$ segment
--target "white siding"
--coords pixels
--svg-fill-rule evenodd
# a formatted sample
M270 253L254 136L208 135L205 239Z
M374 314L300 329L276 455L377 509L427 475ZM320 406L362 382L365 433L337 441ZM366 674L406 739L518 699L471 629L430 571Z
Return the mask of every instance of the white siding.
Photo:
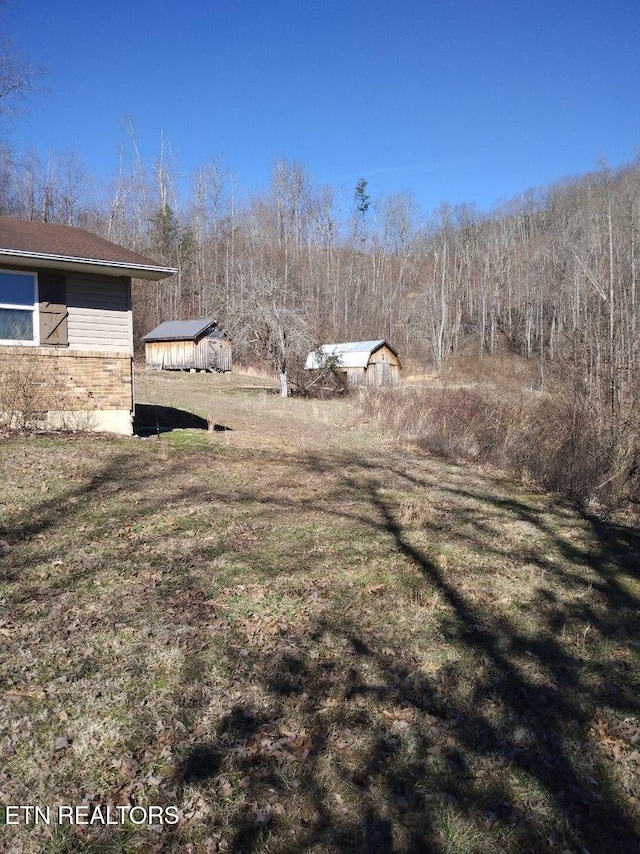
M68 333L69 349L133 353L132 318L130 300L130 285L128 280L74 276L67 276Z

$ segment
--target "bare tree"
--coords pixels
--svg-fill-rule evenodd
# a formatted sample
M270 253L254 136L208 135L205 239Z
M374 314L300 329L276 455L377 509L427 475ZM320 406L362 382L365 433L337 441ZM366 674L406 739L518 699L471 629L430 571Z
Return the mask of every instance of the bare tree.
M309 346L308 326L301 311L286 305L283 297L285 293L282 281L272 276L262 274L256 279L250 292L245 297L242 316L238 317L233 330L234 340L244 341L253 347L257 353L267 357L279 375L281 397L289 396L289 374L293 360L300 359L306 352Z
M21 106L27 96L36 90L37 83L44 73L44 69L35 65L29 58L21 53L7 36L0 34L0 119L5 121L10 120L19 114ZM4 0L0 0L0 13L5 4Z

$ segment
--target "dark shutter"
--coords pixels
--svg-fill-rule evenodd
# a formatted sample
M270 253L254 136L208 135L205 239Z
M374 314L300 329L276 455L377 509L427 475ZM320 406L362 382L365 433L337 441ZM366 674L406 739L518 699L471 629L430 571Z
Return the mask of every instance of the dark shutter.
M68 314L66 300L66 284L64 275L49 273L40 273L38 278L39 294L40 344L44 346L68 346L67 318Z

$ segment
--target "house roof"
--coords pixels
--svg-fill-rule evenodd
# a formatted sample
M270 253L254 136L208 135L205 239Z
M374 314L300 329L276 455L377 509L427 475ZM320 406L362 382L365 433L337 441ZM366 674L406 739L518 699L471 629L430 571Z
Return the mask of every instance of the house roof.
M56 224L22 220L0 216L0 262L22 267L37 268L43 267L82 272L94 272L110 275L122 275L156 281L175 273L175 269L157 264L146 257L80 228Z
M196 341L206 333L211 327L216 325L216 320L207 319L165 321L142 338L144 342L166 341L179 340L187 340Z
M395 352L384 339L371 341L339 343L322 345L318 350L309 353L305 365L305 369L318 369L324 367L329 359L335 357L339 367L347 367L366 368L372 354L382 346L386 346L397 356Z

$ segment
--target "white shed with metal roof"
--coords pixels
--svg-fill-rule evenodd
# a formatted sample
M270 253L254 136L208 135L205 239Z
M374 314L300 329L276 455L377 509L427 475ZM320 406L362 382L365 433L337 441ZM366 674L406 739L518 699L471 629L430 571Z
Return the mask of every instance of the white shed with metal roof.
M370 341L348 342L322 345L307 355L305 370L317 372L331 370L346 374L347 384L355 386L382 386L398 384L401 365L397 352L383 339Z

